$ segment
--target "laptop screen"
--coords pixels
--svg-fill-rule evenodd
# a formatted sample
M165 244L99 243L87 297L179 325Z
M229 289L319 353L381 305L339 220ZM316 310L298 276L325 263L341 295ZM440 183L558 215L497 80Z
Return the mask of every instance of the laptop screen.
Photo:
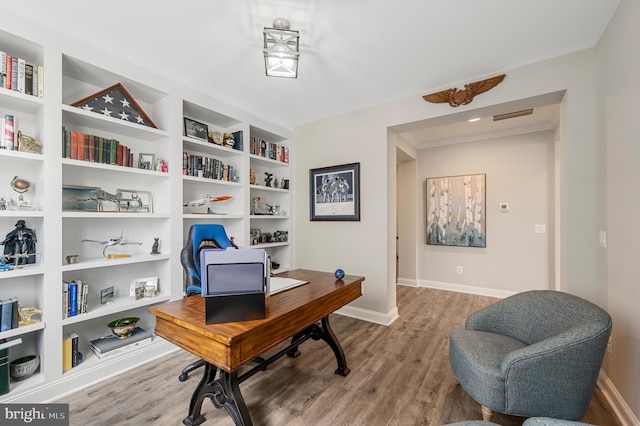
M264 292L264 263L222 263L220 264L210 264L206 265L206 290L204 295L208 295Z

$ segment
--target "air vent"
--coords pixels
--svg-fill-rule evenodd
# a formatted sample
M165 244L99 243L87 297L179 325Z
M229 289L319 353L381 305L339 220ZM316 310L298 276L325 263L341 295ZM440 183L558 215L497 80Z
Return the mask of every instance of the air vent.
M525 110L524 110L507 113L503 114L495 115L493 117L493 121L498 121L508 119L525 116L530 115L533 113L533 108Z

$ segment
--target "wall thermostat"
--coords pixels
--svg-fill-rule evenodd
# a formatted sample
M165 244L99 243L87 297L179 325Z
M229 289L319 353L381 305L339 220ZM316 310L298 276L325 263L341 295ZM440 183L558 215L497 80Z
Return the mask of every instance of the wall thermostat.
M507 212L509 211L509 207L508 203L500 203L499 206L499 210L502 212Z

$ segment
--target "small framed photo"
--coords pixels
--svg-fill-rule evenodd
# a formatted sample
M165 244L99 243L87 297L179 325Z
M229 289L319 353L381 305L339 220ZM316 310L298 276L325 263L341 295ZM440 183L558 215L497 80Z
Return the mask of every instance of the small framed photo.
M149 191L143 191L124 189L117 189L117 194L119 198L120 208L120 212L139 213L153 213L152 198L152 193Z
M138 168L143 169L150 170L154 170L156 166L155 155L156 154L150 153L140 153L139 155L139 159Z
M115 293L113 285L104 289L100 290L100 304L104 304L108 303L114 299L114 297Z
M64 185L62 189L62 211L73 211L98 212L98 198L95 191L101 189L97 187L82 186Z
M184 117L184 127L185 135L191 137L208 141L208 128L207 124L201 123L190 118Z
M158 277L147 277L143 278L138 278L130 281L130 291L129 296L137 300L143 297L155 297L158 289Z
M310 221L360 221L360 196L359 163L352 163L336 166L310 169Z

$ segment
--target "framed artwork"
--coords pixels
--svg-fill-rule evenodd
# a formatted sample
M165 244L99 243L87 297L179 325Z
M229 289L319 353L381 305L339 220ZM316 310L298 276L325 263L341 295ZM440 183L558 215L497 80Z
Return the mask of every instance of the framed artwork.
M208 141L208 126L205 124L186 117L184 117L184 127L185 135L191 137L203 140Z
M156 165L155 158L155 154L151 153L140 153L139 156L139 163L138 167L141 169L151 170L155 170Z
M134 279L130 281L130 292L129 296L138 299L144 297L155 297L156 293L158 289L158 277L147 277L141 278Z
M65 185L62 188L62 211L75 211L98 212L98 202L94 191L101 189L97 187Z
M119 198L120 206L120 212L139 213L153 213L152 198L152 193L148 191L143 191L124 189L117 189L117 194Z
M342 165L312 169L310 171L310 221L360 221L360 194L359 163L351 163Z
M475 247L486 248L486 174L481 174L426 178L426 244L431 245Z

